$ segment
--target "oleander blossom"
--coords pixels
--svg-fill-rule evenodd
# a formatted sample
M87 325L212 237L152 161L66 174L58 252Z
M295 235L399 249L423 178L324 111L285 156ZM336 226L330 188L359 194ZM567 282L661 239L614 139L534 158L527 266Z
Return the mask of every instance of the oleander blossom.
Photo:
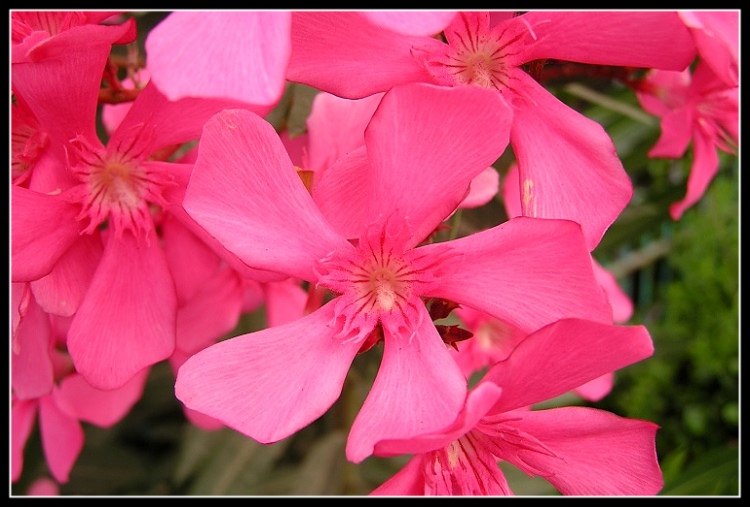
M293 322L222 341L193 355L180 367L175 387L176 396L189 408L204 413L261 442L270 443L287 437L319 417L337 400L354 357L383 340L382 364L372 387L350 430L346 453L349 460L358 463L370 455L375 441L385 438L403 438L439 429L453 421L466 397L466 379L451 356L430 317L422 298L445 298L474 306L530 330L570 314L610 323L612 315L596 286L581 229L573 222L522 217L492 229L449 242L420 245L455 210L468 191L472 179L496 160L506 146L509 133L509 111L498 95L477 87L449 88L414 83L386 92L365 133L367 168L361 175L363 184L358 194L330 194L356 208L358 234L350 241L329 222L299 176L272 125L250 111L224 110L206 123L183 206L200 225L249 266L286 274L310 283L311 288L329 289L332 298L318 309ZM348 210L341 204L327 209Z
M575 319L563 319L540 329L523 340L507 358L495 364L469 394L464 408L454 422L439 431L407 440L380 441L375 445L374 455L386 457L407 454L414 454L404 468L373 491L374 495L514 495L498 462L505 461L529 475L542 477L565 495L655 495L663 487L663 480L656 453L655 437L658 426L650 421L624 418L603 410L581 407L562 407L543 410L531 410L533 405L556 397L587 382L653 355L653 344L644 326L616 326Z
M450 87L483 87L502 95L514 111L510 143L519 165L522 185L518 193L527 192L523 215L547 218L568 219L580 223L592 251L632 197L632 185L609 135L597 122L585 117L558 99L530 75L524 67L549 59L590 64L683 70L694 58L696 49L689 31L675 12L633 12L533 11L514 16L509 11L492 17L489 12L457 12L442 32L442 37L426 36L416 31L408 33L382 18L377 26L358 12L295 12L292 17L292 53L286 77L345 98L359 98L385 91L398 84L421 82ZM435 14L426 12L425 17L432 18Z
M718 171L720 165L719 151L736 154L739 137L739 86L726 86L706 60L700 60L693 72L689 69L682 72L652 70L637 89L637 97L644 110L660 118L661 136L649 152L650 157L680 159L692 146L692 163L687 182L687 190L684 198L670 206L670 215L675 220L679 220L684 212L699 201Z

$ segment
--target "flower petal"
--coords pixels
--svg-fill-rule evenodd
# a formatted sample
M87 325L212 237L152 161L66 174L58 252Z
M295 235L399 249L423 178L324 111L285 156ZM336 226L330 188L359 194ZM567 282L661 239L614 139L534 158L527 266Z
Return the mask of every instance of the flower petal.
M152 230L147 240L139 240L125 232L120 239L110 235L101 262L87 293L71 323L67 339L67 346L76 368L93 387L106 390L121 387L139 371L169 357L174 352L177 305L174 284L156 234Z
M395 85L412 82L430 82L430 74L414 60L411 54L412 46L420 44L426 37L410 36L387 31L367 21L359 12L305 12L292 13L292 52L287 72L287 80L299 82L344 98L356 99L387 91Z
M60 258L50 273L39 279L31 282L31 286L35 297L38 303L46 312L63 316L71 316L75 313L89 286L102 254L101 237L98 233L94 235L82 235L73 244Z
M553 456L538 452L519 450L517 460L514 464L524 470L548 470L554 472L544 477L564 495L635 496L656 494L663 488L663 478L656 455L655 437L658 426L652 422L624 418L602 410L579 407L566 407L540 411L521 411L518 419L513 421L513 425L521 431L535 437L553 452Z
M268 122L247 110L224 110L206 123L199 147L199 154L188 185L183 205L188 214L228 249L252 267L279 272L310 281L315 280L313 269L314 262L347 242L335 232L320 213L294 168L278 135Z
M361 344L356 341L342 342L334 338L334 330L329 326L334 316L333 304L329 303L313 313L289 323L222 341L199 352L188 359L179 370L175 386L176 397L189 408L218 419L233 429L263 443L271 443L287 437L309 424L325 413L339 396L348 370Z
M24 449L36 422L38 403L37 399L29 400L24 400L14 399L12 403L10 422L10 441L11 453L10 458L11 464L11 476L12 482L18 481L22 475L24 460Z
M67 483L69 479L69 474L83 447L84 441L84 434L81 425L77 419L62 409L58 404L54 396L46 396L39 399L39 420L43 449L47 464L54 478L60 483Z
M384 96L365 133L367 152L373 170L371 220L376 221L379 215L387 216L396 211L411 224L413 235L410 246L420 243L444 220L453 212L466 195L472 179L496 161L506 148L511 120L511 111L499 94L480 87L470 86L450 88L426 84L411 84L394 88Z
M693 137L693 161L688 179L686 195L682 200L670 206L670 214L674 220L679 220L684 212L700 200L719 169L719 163L718 152L713 140L697 131Z
M535 41L529 51L527 61L542 59L555 59L592 64L683 70L692 62L696 54L696 48L690 33L675 11L560 11L554 12L532 11L518 17L517 23L523 23L527 25Z
M492 382L503 388L503 394L493 411L503 412L532 405L561 395L605 374L609 373L651 356L654 349L649 333L644 326L625 326L605 324L578 319L563 319L540 329L519 343L508 358L492 366L481 382Z
M405 35L426 36L432 36L438 34L447 27L455 16L457 11L399 11L376 10L372 11L362 11L361 15L374 24Z
M79 374L75 373L67 376L60 384L58 395L73 411L78 419L95 425L104 428L110 427L121 420L140 399L143 393L149 373L149 368L139 372L125 384L117 389L105 391L94 388Z
M229 98L252 104L267 105L277 103L284 89L286 68L291 50L291 13L284 11L180 12L173 12L150 32L145 42L149 70L155 83L172 101L187 97Z
M612 310L596 280L591 265L591 258L578 225L570 221L521 217L516 217L496 227L449 242L426 245L418 248L429 250L448 246L463 255L445 261L446 268L427 296L442 298L469 306L510 324L528 333L561 318L576 317L612 323ZM456 269L448 269L451 263Z
M377 456L388 457L406 454L417 454L424 453L445 447L455 440L463 436L475 427L478 423L496 403L502 392L501 388L490 382L478 384L468 395L465 405L453 423L431 434L421 435L408 439L402 439L396 440L392 439L382 440L376 443L373 454Z
M466 397L466 379L444 344L423 304L418 306L421 316L419 327L412 332L391 332L386 327L384 352L380 368L373 385L351 428L346 449L347 459L357 464L371 455L377 442L386 439L404 439L438 430L453 423L462 407Z
M76 218L80 208L67 202L59 196L43 194L12 184L11 195L11 277L13 282L19 282L35 280L48 274L59 259L77 239L82 228Z
M523 93L525 100L514 101L515 107L511 143L517 158L520 175L523 216L569 219L581 224L590 252L597 246L604 233L630 201L633 191L631 180L617 155L613 141L600 124L582 115L556 98L524 72L515 69L513 75L523 82Z

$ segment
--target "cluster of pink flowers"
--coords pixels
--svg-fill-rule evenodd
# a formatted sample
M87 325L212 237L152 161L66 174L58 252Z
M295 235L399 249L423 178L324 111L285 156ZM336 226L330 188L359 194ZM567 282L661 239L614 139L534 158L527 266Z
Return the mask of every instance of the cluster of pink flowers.
M191 422L205 429L228 427L264 444L282 440L315 421L336 402L355 357L381 346L380 369L349 431L345 458L356 464L371 456L414 455L403 469L371 493L382 495L512 495L499 460L546 479L564 495L655 495L664 486L655 446L657 424L575 406L538 410L533 406L572 391L590 401L609 393L615 371L651 356L654 345L642 325L627 325L633 304L591 254L632 197L632 184L605 129L557 99L527 71L530 64L546 59L641 69L648 74L634 85L643 108L662 119L662 136L650 155L681 158L692 141L693 161L686 199L671 210L676 219L701 197L718 167L717 149L736 150L738 131L738 12L617 11L609 12L304 11L172 12L145 39L145 67L121 80L111 62L112 47L135 41L137 20L117 12L11 12L11 119L12 481L21 477L25 444L37 420L49 471L57 483L66 483L84 444L83 422L106 428L120 421L140 398L151 366L167 360L175 371L175 392ZM290 81L317 88L305 134L295 138L266 121ZM499 194L511 219L487 229L441 242L434 235L458 209L481 207ZM265 306L268 328L227 339L243 314ZM493 165L509 146L517 161L502 182ZM435 323L452 315L460 325Z

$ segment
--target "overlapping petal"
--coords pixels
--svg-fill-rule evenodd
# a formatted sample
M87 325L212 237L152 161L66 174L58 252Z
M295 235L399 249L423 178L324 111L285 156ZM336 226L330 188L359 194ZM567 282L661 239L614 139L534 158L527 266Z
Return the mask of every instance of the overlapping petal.
M292 51L287 72L287 80L306 84L344 98L356 99L386 91L398 84L430 81L430 74L415 61L411 54L412 46L421 44L424 37L407 35L391 32L385 38L383 29L371 23L358 12L309 12L301 11L292 13Z
M571 11L532 11L524 14L511 22L526 24L534 40L527 54L527 61L549 58L583 63L648 68L656 68L681 71L685 69L696 57L696 48L690 33L675 11Z
M346 449L347 458L357 464L371 455L377 442L384 439L408 438L437 430L452 424L463 406L466 395L466 379L444 344L433 324L424 305L417 305L421 315L419 327L412 331L393 333L386 329L384 352L380 368L370 392L352 425Z
M532 435L550 449L555 455L518 449L516 458L504 457L523 470L554 470L546 479L565 495L595 495L640 496L657 494L663 486L663 476L657 460L655 437L658 426L651 422L621 417L603 410L579 407L565 407L539 411L521 411L513 424L519 431Z
M346 243L322 216L293 166L278 135L270 124L255 114L244 110L224 110L206 123L199 148L199 154L188 185L183 205L188 214L229 250L251 267L284 273L306 280L315 280L312 268L315 261Z
M174 350L177 301L174 285L156 234L152 231L145 241L126 233L119 239L110 234L101 260L88 291L71 324L67 338L67 346L76 368L92 386L104 390L120 388L139 371L169 357Z
M579 226L571 221L517 217L497 226L450 242L421 246L428 251L446 245L463 256L445 261L461 265L439 278L427 296L444 298L474 308L521 329L530 332L561 318L572 317L584 318L607 323L612 323L612 311L593 274L590 257Z
M43 194L12 184L11 194L11 281L16 282L35 280L49 274L58 260L75 242L83 228L76 219L80 210L79 206L68 203L59 195Z
M644 326L621 326L576 319L563 319L542 328L528 337L519 344L508 358L492 366L481 382L492 382L502 387L503 393L492 412L504 412L528 406L554 398L578 387L596 378L651 356L654 349L649 333Z
M413 233L409 246L414 246L427 237L446 218L453 212L466 195L472 179L496 161L506 148L512 117L510 108L498 94L486 89L471 86L450 88L427 84L413 84L396 87L384 96L365 133L367 155L372 166L372 203L370 213L373 222L381 214L386 216L396 210L409 222Z
M84 434L80 423L73 415L62 409L53 395L40 398L39 403L39 424L45 458L50 471L55 479L62 484L68 482L70 473L83 448L84 440Z
M564 104L520 69L513 69L513 74L523 85L524 100L514 101L514 116L511 141L519 165L523 215L533 217L569 219L581 224L590 251L594 250L605 232L631 200L633 190L631 181L618 156L613 141L601 125Z

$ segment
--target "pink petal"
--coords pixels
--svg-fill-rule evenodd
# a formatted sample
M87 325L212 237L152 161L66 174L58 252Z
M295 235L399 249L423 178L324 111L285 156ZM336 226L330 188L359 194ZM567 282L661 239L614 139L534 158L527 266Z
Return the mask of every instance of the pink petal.
M679 16L691 30L694 37L701 60L708 64L727 86L739 86L739 11L679 11Z
M11 195L11 277L13 282L36 280L48 274L59 259L77 239L82 228L76 218L80 207L68 203L59 196L42 194L12 184Z
M22 313L17 326L13 331L11 351L11 385L12 391L19 399L29 399L36 398L50 393L54 385L53 368L50 356L51 340L52 333L48 315L44 313L30 294L26 293L25 298L27 298L19 309Z
M561 102L524 72L517 69L513 74L523 83L524 100L516 103L511 141L518 163L520 174L523 216L570 219L581 224L590 251L596 247L604 233L628 204L632 196L632 184L617 155L614 144L605 130L596 122L584 116Z
M388 457L406 454L416 454L425 453L445 447L475 428L479 422L496 403L502 393L502 389L491 382L478 384L468 395L465 406L458 415L453 423L430 434L420 435L413 438L396 440L390 439L377 442L373 454L377 456Z
M30 400L18 400L14 399L12 403L10 422L10 455L11 479L13 483L20 479L23 470L24 458L24 449L36 421L38 402L36 399Z
M419 247L429 250L447 245L463 255L456 260L451 259L445 263L457 263L453 271L446 266L445 274L436 282L435 289L425 296L444 298L476 309L528 332L532 331L561 318L576 317L610 323L612 319L612 311L595 279L591 265L591 259L578 225L570 221L516 217L496 227L449 242Z
M192 353L202 349L216 341L233 330L237 325L241 315L244 298L244 287L238 275L228 267L224 267L203 283L201 288L187 303L180 307L177 314L176 345L180 350Z
M355 240L369 223L372 182L372 172L365 145L343 156L330 166L318 177L314 180L311 193L321 212L340 236ZM352 196L357 196L356 200L352 200Z
M711 182L718 171L719 165L718 153L713 140L697 131L693 137L693 161L688 179L686 195L682 200L670 206L670 214L674 220L679 220L684 212L700 200Z
M93 140L96 134L96 110L104 65L111 50L111 44L105 43L90 44L76 39L69 31L57 36L54 44L61 53L33 63L13 63L11 72L13 92L21 95L32 110L45 131L60 142L66 142L77 135L86 136ZM46 44L47 50L53 46ZM85 35L78 31L78 36Z
M171 216L176 218L198 238L198 242L206 245L229 264L241 276L261 282L284 280L289 275L255 269L248 266L233 253L229 251L193 219L185 210L182 205L184 200L185 192L193 166L189 164L181 164L169 163L172 167L172 173L175 177L176 186L168 187L164 193L166 201L164 208ZM178 296L184 297L190 294L192 283L187 287L182 286L183 281L177 281ZM190 153L198 152L194 148ZM182 274L175 275L180 278ZM172 260L169 260L171 266Z
M306 122L308 133L308 165L305 169L313 171L317 174L323 171L343 156L365 145L364 133L366 127L384 95L380 93L358 100L344 99L328 93L322 92L315 95L310 114Z
M472 179L467 196L459 203L459 208L473 208L480 207L490 202L498 192L499 188L499 172L493 167L489 167Z
M284 273L305 280L314 280L313 262L347 243L331 227L317 209L309 193L297 174L278 135L270 124L255 114L242 110L226 110L207 121L199 149L199 154L187 189L183 206L192 217L229 250L251 267Z
M359 13L370 22L376 25L404 35L425 36L432 36L437 34L447 27L455 16L456 11L396 11L377 10L373 11L364 11Z
M52 479L45 477L40 477L33 482L29 487L27 491L27 495L32 496L58 496L60 493L58 484Z
M564 11L551 12L532 11L518 17L516 23L526 23L534 41L529 50L527 61L547 58L594 64L677 70L683 70L692 62L697 52L690 33L674 11Z
M657 142L648 152L649 157L657 157L678 159L684 155L690 142L694 123L694 113L690 108L684 107L667 113L661 118L661 134Z
M183 412L187 420L192 424L205 431L213 431L224 428L226 427L221 421L201 413L188 408L183 405ZM178 370L193 353L187 353L182 351L178 348L172 356L170 357L169 362L176 377Z
M554 398L601 376L646 358L653 354L653 344L645 326L618 326L576 319L563 319L547 326L530 335L518 345L507 359L492 366L481 382L492 382L503 388L503 394L493 411L503 412L531 405Z
M172 100L190 97L227 98L258 105L275 104L280 98L284 88L286 67L291 53L290 29L291 25L291 13L283 11L183 12L173 12L150 32L145 42L149 70L156 85Z
M287 73L288 80L305 84L344 98L355 99L386 91L398 84L430 81L430 75L411 55L412 46L420 44L426 37L403 35L385 30L367 21L359 12L303 12L292 13L292 52Z
M62 255L49 274L37 280L31 281L31 286L38 303L46 312L62 316L73 316L86 292L101 258L102 252L101 238L100 234L90 235L86 234L79 237L67 251Z
M199 352L188 359L179 370L175 386L176 396L189 408L218 419L237 431L263 443L271 443L287 437L309 424L325 413L340 395L346 375L361 343L354 341L342 342L333 336L333 330L329 326L334 316L333 304L328 304L315 312L289 323L222 341Z
M601 400L611 392L614 382L614 373L610 372L603 375L580 386L574 390L576 394L585 400L592 402L596 402Z
M604 268L592 257L592 265L597 281L604 290L606 295L613 310L613 319L615 323L625 323L631 318L634 309L632 300L621 288L613 274Z
M420 326L412 332L390 333L386 328L384 352L380 368L370 392L352 425L346 448L347 459L357 464L371 455L377 442L386 439L404 439L438 430L453 423L463 405L466 395L466 379L439 336L425 307L417 306L421 312Z
M411 458L404 467L370 493L371 496L423 496L425 493L425 481L423 471L425 456L418 455Z
M147 240L137 239L127 232L120 238L110 236L104 250L103 257L88 291L75 316L68 332L67 346L76 368L93 387L106 390L121 387L139 371L169 357L174 350L177 306L174 284L156 235L152 230Z
M524 469L553 471L546 479L564 495L632 496L657 494L663 488L663 480L656 453L655 438L658 425L647 421L623 418L602 410L578 407L567 407L540 411L526 411L512 424L519 430L534 436L554 452L554 456L520 450L518 458L522 463L513 463Z
M367 152L373 171L373 192L370 211L373 222L380 215L388 215L395 212L409 221L413 235L410 246L414 246L431 234L438 225L454 211L466 194L472 179L496 161L506 148L511 120L511 111L499 94L480 87L468 86L451 88L425 84L412 84L396 87L384 96L365 133Z
M207 280L216 273L220 265L221 259L212 249L178 219L172 215L167 215L161 225L164 252L174 280L177 292L178 300L181 305L190 300L204 285Z
M67 404L78 419L103 428L109 428L124 418L135 404L141 399L149 373L148 368L139 372L120 388L105 391L94 388L79 374L75 373L67 376L61 383L57 396Z
M269 327L285 324L303 316L308 297L308 295L297 282L291 279L281 281L268 283L263 286L266 310L266 319Z
M47 464L54 478L60 483L66 483L69 479L69 474L83 447L84 441L84 434L81 425L76 418L64 411L58 404L53 396L46 396L40 399L39 416L40 430L42 441L43 449Z
M240 107L248 109L247 105L235 100L225 99L195 98L190 97L175 101L168 101L167 97L150 80L145 88L141 91L125 117L112 136L109 145L119 142L131 143L134 133L146 126L153 130L155 147L160 147L194 141L200 137L205 122L223 109ZM270 107L254 107L250 109L257 114L264 115L270 111Z

